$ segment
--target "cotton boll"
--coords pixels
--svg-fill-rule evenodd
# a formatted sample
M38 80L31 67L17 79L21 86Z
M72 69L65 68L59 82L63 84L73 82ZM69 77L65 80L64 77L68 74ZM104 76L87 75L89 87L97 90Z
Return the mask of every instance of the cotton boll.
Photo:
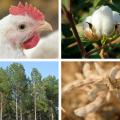
M120 13L119 13L115 11L113 11L113 16L115 28L115 32L118 34L120 34Z
M96 31L97 36L100 38L101 38L102 34L102 25L101 27L102 23L102 16L101 18L102 14L100 10L101 9L97 9L92 15L92 24Z
M84 31L88 32L92 32L92 22L91 24L92 17L90 16L88 16L83 23L83 27Z
M114 24L120 24L120 13L119 13L115 11L113 11L113 14Z
M104 35L108 36L112 33L114 29L114 25L113 14L111 8L110 8L107 6L102 6L100 9L100 10L102 14L101 18L102 16L102 22L101 20L102 24L102 35Z
M118 12L116 12L112 11L110 7L106 6L103 6L101 7L95 11L94 12L92 15L86 18L83 24L85 36L89 39L98 40L102 39L103 36L109 37L114 31L116 26L115 26L117 22L117 32L118 30L120 34L120 16ZM87 34L90 33L92 34Z
M87 22L91 23L92 21L92 16L88 16L85 20L83 24Z
M83 26L84 36L90 40L95 41L93 40L98 40L98 39L94 32L94 29L91 22L92 22L92 16L88 16L83 23Z
M84 30L84 35L86 38L88 38L88 39L92 37L91 35L92 34L92 31L90 27L90 24L91 24L91 16L89 16L85 19L85 21L83 22L83 30ZM91 37L90 36L91 36Z
M83 30L87 32L92 32L91 29L90 25L92 25L91 22L91 16L88 16L83 23Z
M103 6L101 7L93 13L92 18L92 23L96 31L97 36L101 37L100 38L104 35L109 36L112 32L114 29L114 22L111 8L110 8L107 6Z

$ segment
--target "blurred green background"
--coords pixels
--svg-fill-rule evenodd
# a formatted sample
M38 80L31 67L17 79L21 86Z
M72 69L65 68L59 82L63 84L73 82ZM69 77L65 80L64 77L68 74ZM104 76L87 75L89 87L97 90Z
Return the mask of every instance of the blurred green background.
M17 5L19 1L24 2L24 3L27 2L33 5L34 6L36 6L41 11L45 14L46 20L52 24L53 30L59 29L58 28L58 0L0 0L0 19L8 14L9 7L12 5Z

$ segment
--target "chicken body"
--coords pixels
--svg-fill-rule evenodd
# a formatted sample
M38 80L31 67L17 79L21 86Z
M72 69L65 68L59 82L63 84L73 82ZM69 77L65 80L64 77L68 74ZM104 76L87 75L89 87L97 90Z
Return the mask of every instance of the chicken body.
M24 50L24 52L28 59L29 58L45 58L43 59L50 58L58 58L58 50L59 46L57 45L59 45L58 36L58 31L56 31L54 32L43 38L42 37L39 43L38 43L36 47L32 48L33 49Z

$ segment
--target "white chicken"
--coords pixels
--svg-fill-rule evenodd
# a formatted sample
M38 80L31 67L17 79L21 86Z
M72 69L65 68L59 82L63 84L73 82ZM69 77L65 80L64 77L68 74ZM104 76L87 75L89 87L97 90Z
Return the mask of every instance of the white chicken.
M57 50L58 53L57 43L58 39L56 37L53 41L49 41L49 39L44 41L44 44L42 44L43 40L40 39L40 32L45 31L52 30L52 28L50 24L49 23L45 21L45 17L43 13L41 12L36 8L32 7L32 5L28 5L27 2L24 6L22 3L19 3L18 6L11 6L9 10L9 12L10 14L0 20L0 47L1 49L0 54L0 58L26 58L31 56L33 58L36 54L37 59L38 57L40 58L45 54L46 54L46 58L50 58ZM47 49L50 51L45 51L44 49L43 54L41 50L45 47L45 46L50 48L51 46L51 49ZM27 50L24 54L24 50L26 49L32 49L31 50L31 54L27 55ZM56 42L56 44L54 43L50 43L52 42ZM53 44L52 45L52 46L49 45ZM35 48L33 49L30 48ZM54 50L56 51L51 51ZM40 56L39 54L40 52ZM47 55L48 53L48 57ZM57 56L56 54L55 56ZM45 42L46 41L46 44ZM52 53L49 53L50 52Z
M24 50L24 52L28 59L29 58L44 58L42 59L51 58L58 58L58 50L59 46L57 45L59 45L58 36L58 31L56 31L43 38L41 38L41 40L37 45L37 46L31 49Z

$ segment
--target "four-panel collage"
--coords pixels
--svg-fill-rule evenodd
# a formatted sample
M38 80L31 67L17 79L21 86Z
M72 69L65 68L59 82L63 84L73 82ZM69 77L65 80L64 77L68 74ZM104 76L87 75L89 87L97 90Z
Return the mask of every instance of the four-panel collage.
M0 0L0 74L0 120L120 120L120 1L118 0Z

